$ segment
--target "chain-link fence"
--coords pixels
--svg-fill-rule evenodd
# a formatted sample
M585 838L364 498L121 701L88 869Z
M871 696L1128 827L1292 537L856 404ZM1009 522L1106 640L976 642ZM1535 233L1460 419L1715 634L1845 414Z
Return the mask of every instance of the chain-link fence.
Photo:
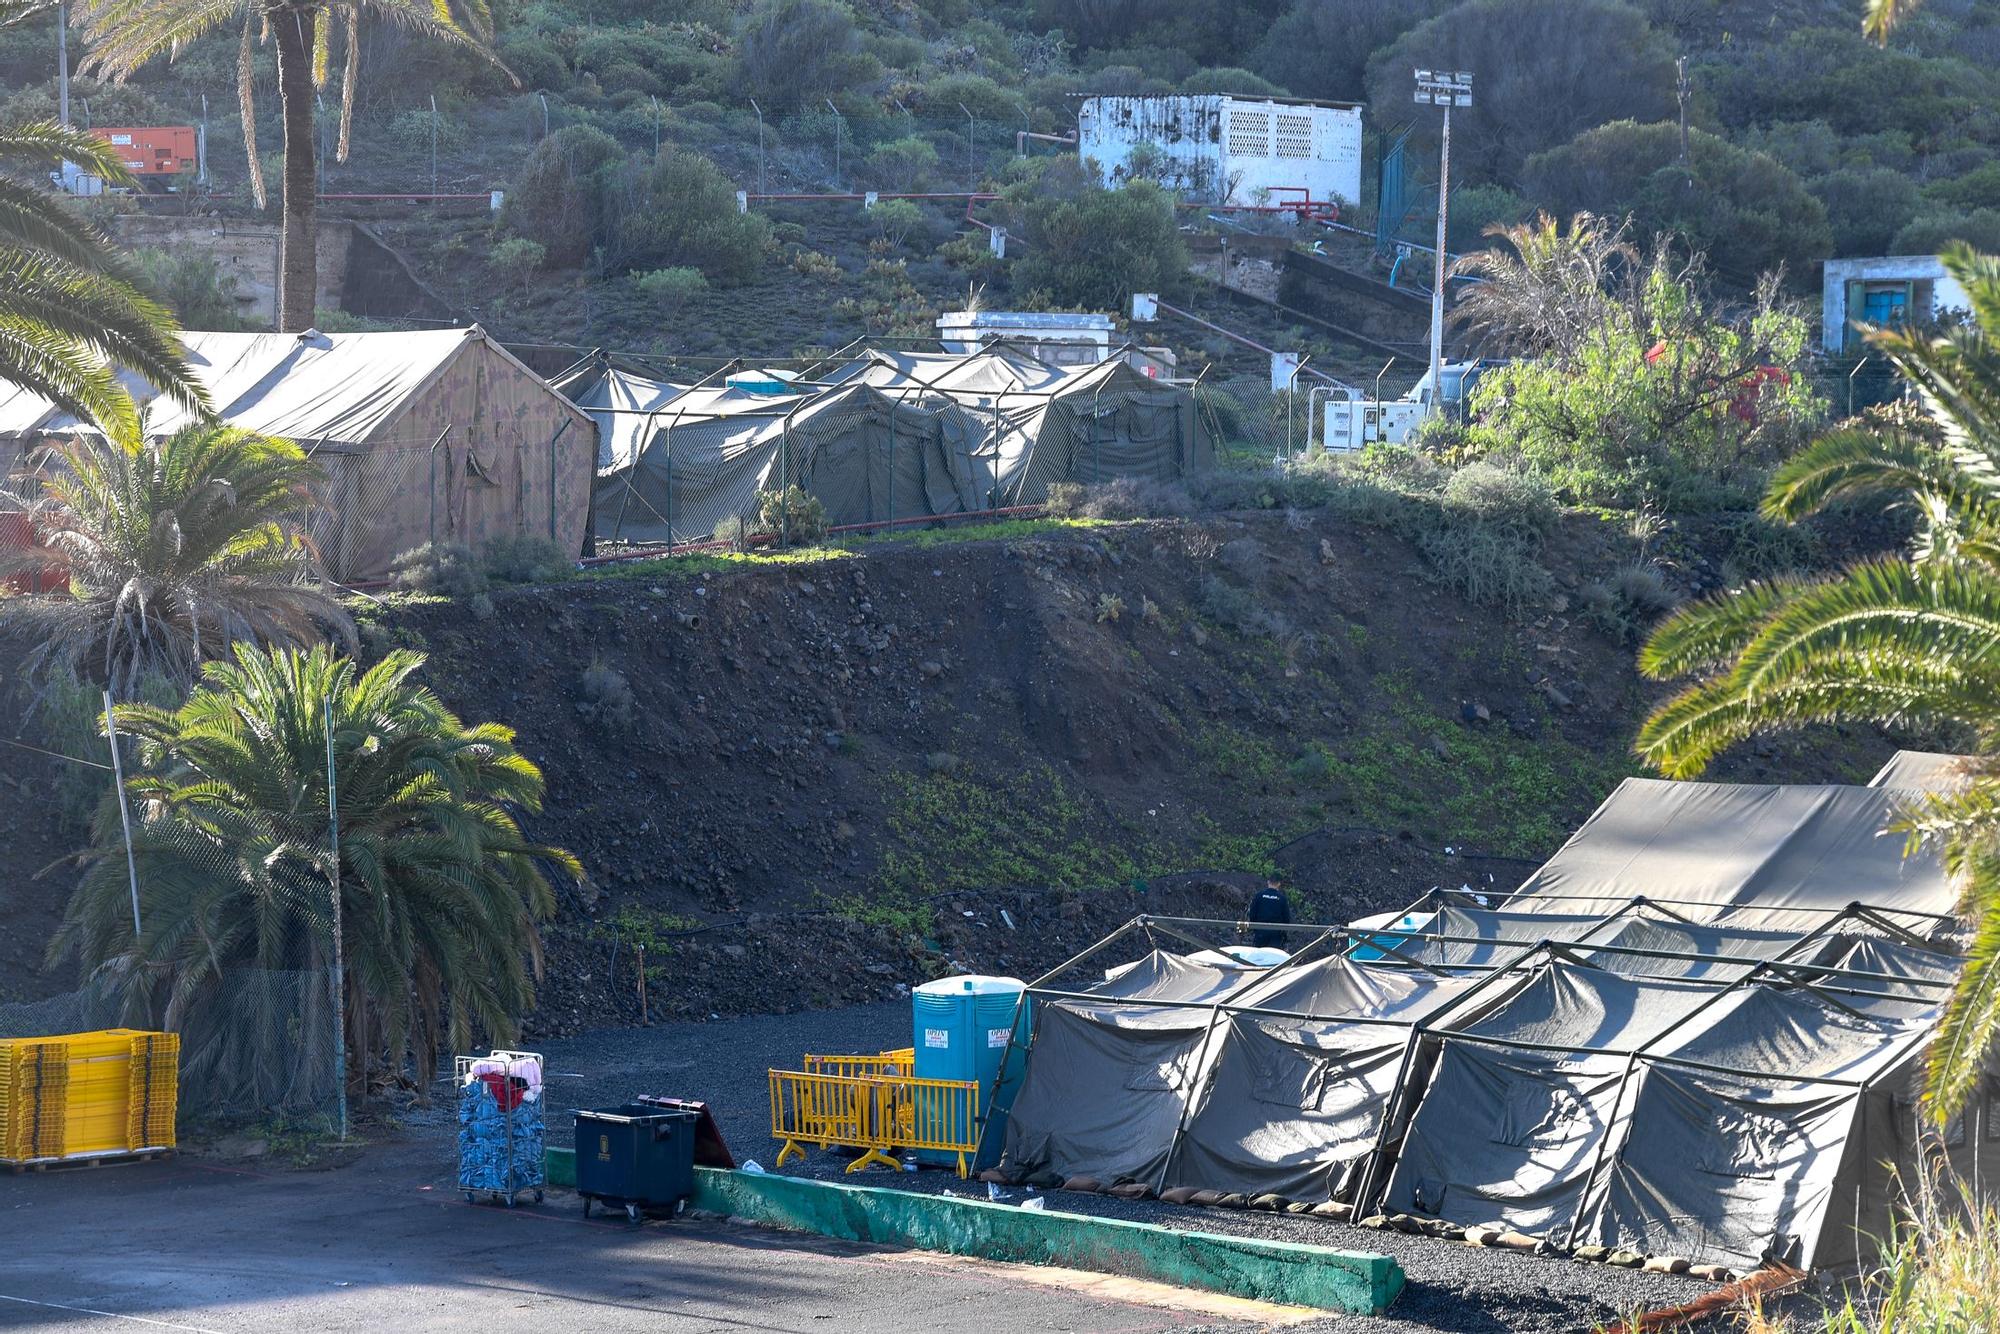
M333 823L323 779L316 797L307 791L290 811L200 815L136 798L120 801L114 777L122 772L134 788L155 780L130 737L113 743L98 735L96 754L46 758L101 776L99 803L87 831L78 830L81 869L59 938L60 967L75 967L83 980L76 989L35 1000L0 1005L0 1038L52 1036L114 1028L173 1031L181 1037L178 1103L183 1118L275 1119L333 1133L344 1128L343 1051L335 961L340 952L333 887Z

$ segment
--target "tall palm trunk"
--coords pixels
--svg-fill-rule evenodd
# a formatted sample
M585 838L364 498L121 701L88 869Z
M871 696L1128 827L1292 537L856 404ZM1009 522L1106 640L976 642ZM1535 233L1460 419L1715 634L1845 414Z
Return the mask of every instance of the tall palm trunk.
M278 314L280 332L302 331L312 326L316 316L316 137L313 56L317 10L303 5L286 5L271 13L283 123L284 159Z

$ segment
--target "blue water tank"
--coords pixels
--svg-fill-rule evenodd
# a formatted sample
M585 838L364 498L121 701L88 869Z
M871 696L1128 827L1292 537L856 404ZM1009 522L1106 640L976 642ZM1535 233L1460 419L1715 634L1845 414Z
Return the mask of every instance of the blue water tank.
M980 1087L980 1103L986 1123L980 1165L997 1156L1006 1114L1025 1065L1030 1022L1025 984L1018 979L965 974L929 982L913 989L914 1073L917 1078L976 1081ZM952 1155L920 1153L922 1161L953 1162Z

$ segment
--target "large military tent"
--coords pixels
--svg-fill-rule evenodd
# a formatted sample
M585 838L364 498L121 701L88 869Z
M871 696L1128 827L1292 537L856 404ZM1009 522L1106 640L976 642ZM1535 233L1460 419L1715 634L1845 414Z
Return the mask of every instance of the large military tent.
M1007 1128L1003 1169L1320 1202L1507 1227L1561 1249L1595 1245L1751 1269L1769 1256L1807 1267L1854 1263L1887 1231L1897 1178L1940 1156L1980 1182L2000 1166L2000 1079L1991 1078L1953 1135L1926 1140L1911 1092L1956 973L1952 892L1934 856L1902 857L1900 843L1875 834L1917 792L1954 781L1952 766L1912 755L1884 770L1922 788L1625 783L1518 893L1494 907L1434 890L1391 926L1325 934L1284 963L1258 971L1205 968L1159 949L1090 983L1064 982L1152 920L1143 918L1030 989L1036 1001L1029 1059ZM1228 939L1230 924L1213 923L1209 945Z
M295 440L326 474L307 524L330 576L347 583L381 578L398 553L432 540L478 544L498 536L527 534L551 538L570 554L582 551L596 444L594 423L478 327L432 331L323 334L192 332L182 334L194 373L221 419L230 426ZM33 395L0 385L0 461L11 471L25 463L36 447L57 437L94 430ZM145 434L158 439L191 423L187 411L138 384Z
M703 541L723 522L754 516L761 494L795 484L818 497L833 525L903 520L1040 503L1052 481L1138 476L1178 480L1211 466L1212 446L1198 424L1189 389L1150 379L1120 360L1077 369L1047 366L1009 348L964 355L871 352L813 381L756 373L729 376L719 384L675 385L593 358L559 379L559 386L599 424L601 437L594 526L599 539L639 543Z

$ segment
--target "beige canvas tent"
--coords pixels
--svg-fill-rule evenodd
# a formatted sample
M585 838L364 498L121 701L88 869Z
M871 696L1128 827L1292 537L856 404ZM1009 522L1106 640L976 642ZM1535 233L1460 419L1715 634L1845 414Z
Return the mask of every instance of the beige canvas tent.
M296 334L193 332L182 334L192 366L220 418L231 426L295 440L325 473L308 524L330 576L344 583L383 578L397 553L433 540L479 544L503 535L529 534L550 538L571 554L582 552L597 445L595 423L476 326L436 331ZM35 447L60 436L93 430L33 395L0 384L0 462L11 472L30 464ZM191 423L188 412L139 385L146 435L161 438Z

